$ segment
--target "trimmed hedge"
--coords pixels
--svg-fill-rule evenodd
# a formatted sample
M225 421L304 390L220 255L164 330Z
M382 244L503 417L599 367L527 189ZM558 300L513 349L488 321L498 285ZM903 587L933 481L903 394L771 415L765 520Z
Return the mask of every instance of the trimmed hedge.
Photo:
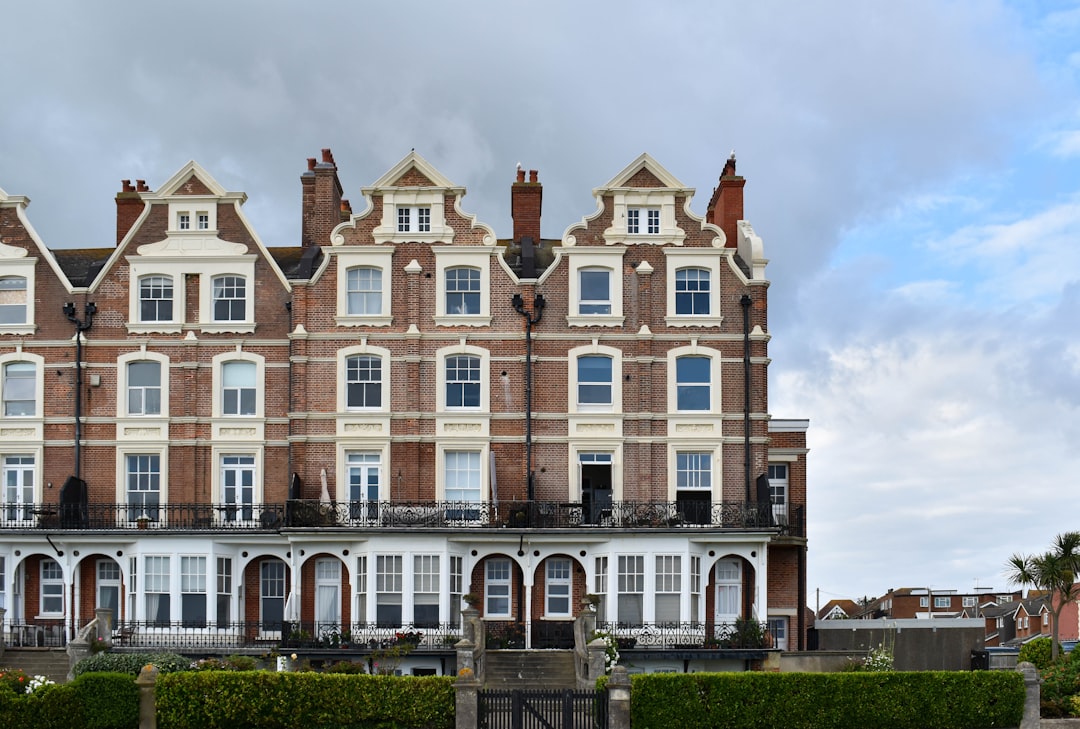
M192 670L192 659L179 654L171 653L134 653L102 652L90 656L78 662L72 671L76 677L89 673L101 672L126 673L133 677L137 676L144 666L152 663L162 673Z
M158 726L164 729L453 729L455 717L454 677L408 677L291 672L279 673L263 671L239 672L175 672L159 677L156 691Z
M0 686L0 725L6 729L136 729L138 725L138 690L131 676L124 674L96 674L81 677L69 684L47 686L28 694L18 694L6 686Z
M1022 675L1016 672L934 672L844 673L717 673L632 675L631 721L634 729L771 729L778 726L787 729L978 729L1019 726L1023 713L1025 691Z

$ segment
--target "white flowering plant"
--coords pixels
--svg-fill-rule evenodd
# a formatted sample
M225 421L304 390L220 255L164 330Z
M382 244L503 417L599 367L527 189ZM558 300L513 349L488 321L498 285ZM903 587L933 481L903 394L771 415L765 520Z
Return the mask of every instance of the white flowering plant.
M55 685L56 682L43 675L34 675L27 681L26 688L27 694L32 693L39 689L43 688L50 685Z
M602 631L595 631L590 637L589 642L598 639L603 639L606 645L605 652L605 673L610 674L613 668L617 665L620 658L617 639L613 634Z

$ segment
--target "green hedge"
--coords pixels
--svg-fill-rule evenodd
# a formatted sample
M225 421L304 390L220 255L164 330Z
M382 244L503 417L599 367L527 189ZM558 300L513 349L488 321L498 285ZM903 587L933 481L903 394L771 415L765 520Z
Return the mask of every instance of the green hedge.
M7 686L0 686L0 727L7 729L136 729L138 722L138 690L131 675L123 674L94 674L81 677L69 684L46 686L29 694L17 693Z
M158 727L164 729L453 729L455 714L455 698L452 677L407 677L290 672L280 673L263 671L237 672L175 672L159 678L157 688Z
M779 726L788 729L982 729L1019 726L1023 713L1025 693L1022 675L1016 672L915 672L815 674L809 673L717 673L632 675L632 724L635 729L771 729Z
M193 660L182 655L173 653L136 653L102 652L87 657L77 663L73 670L74 676L98 672L107 672L126 673L133 677L137 676L144 666L152 663L162 673L169 673L177 671L193 670Z

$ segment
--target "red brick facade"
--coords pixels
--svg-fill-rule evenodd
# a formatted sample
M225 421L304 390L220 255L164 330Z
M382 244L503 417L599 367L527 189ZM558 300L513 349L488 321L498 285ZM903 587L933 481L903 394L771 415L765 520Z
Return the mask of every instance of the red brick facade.
M296 248L266 249L241 212L242 195L227 192L193 162L155 191L125 181L117 199L117 249L51 250L31 231L24 199L0 194L0 287L0 381L10 411L0 415L0 456L11 484L0 539L8 624L35 619L42 560L55 560L64 571L66 619L71 629L91 618L96 602L94 562L114 553L123 575L120 615L124 620L214 622L217 606L264 631L269 620L387 623L455 622L462 591L487 597L481 613L501 598L485 567L491 559L508 561L508 618L526 623L544 622L569 561L571 614L587 594L603 592L606 621L650 624L671 613L690 626L719 621L717 563L734 564L740 618L770 619L792 649L804 646L806 551L806 421L769 421L767 287L759 240L742 218L744 181L729 160L704 219L687 211L693 193L645 154L595 193L598 208L556 241L540 239L542 187L534 170L511 185L514 239L505 242L459 207L463 191L414 153L364 191L366 212L352 215L330 150L301 175L301 242ZM71 475L87 483L81 507L60 497ZM80 374L66 301L84 327ZM338 590L316 575L340 561ZM63 540L60 555L44 537Z

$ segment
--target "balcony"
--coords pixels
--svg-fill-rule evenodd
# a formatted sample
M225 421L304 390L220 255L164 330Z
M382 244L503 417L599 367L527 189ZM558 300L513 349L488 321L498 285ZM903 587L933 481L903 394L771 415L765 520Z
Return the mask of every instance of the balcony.
M119 504L0 506L0 529L46 530L149 531L251 531L274 532L291 529L322 528L377 530L382 529L477 529L500 528L541 529L717 529L775 531L782 536L805 537L805 506L789 506L782 511L770 504L696 501L660 502L624 501L601 505L576 502L540 501L459 502L449 501L385 501L325 502L317 500L292 500L283 502L258 504L161 504L150 507Z

